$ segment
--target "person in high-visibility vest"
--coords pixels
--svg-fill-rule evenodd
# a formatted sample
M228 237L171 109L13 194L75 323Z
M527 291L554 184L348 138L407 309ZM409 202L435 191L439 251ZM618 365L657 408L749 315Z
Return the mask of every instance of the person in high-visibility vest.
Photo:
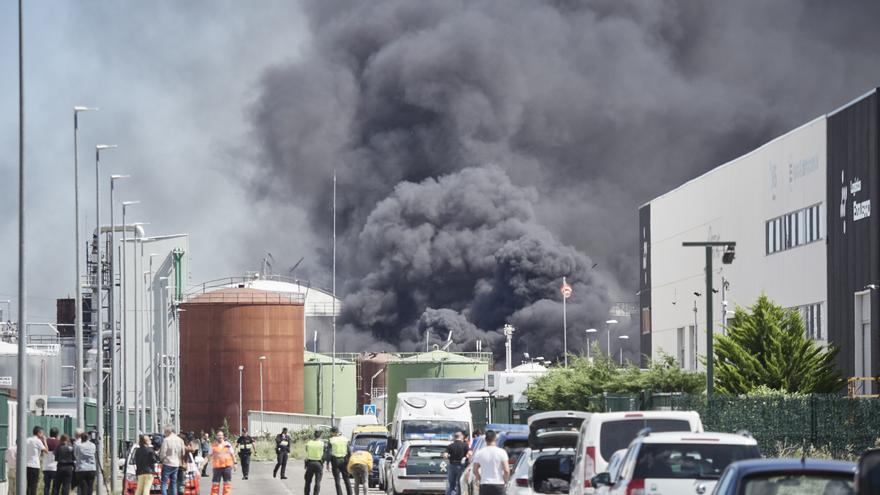
M354 491L355 495L358 495L362 488L363 495L367 495L369 480L369 474L373 467L373 454L366 450L360 450L351 454L347 465L348 471L355 481Z
M206 466L209 460L212 466L212 482L211 495L220 495L221 480L223 485L223 495L230 495L232 490L231 479L236 466L234 450L232 444L225 439L225 434L221 431L216 432L216 440L211 445L209 453L204 462Z
M341 477L344 482L346 490L346 495L352 495L351 482L346 467L347 459L350 453L349 440L341 434L335 426L331 430L332 436L329 441L329 454L333 477L336 490L336 495L342 495L342 490L339 482Z
M316 430L313 435L313 439L306 443L305 478L305 482L304 495L319 495L320 491L320 486L323 475L322 470L323 463L326 457L326 446L325 442L321 440L322 433L320 430ZM310 494L310 486L314 479L314 492Z

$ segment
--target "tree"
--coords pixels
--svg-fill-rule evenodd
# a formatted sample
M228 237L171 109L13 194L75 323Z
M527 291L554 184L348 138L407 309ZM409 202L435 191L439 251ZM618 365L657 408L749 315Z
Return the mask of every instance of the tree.
M785 392L796 393L831 393L839 391L845 383L833 362L838 350L832 346L824 348L807 337L801 316L796 310L786 309L773 303L767 296L762 294L754 305L746 309L738 306L733 317L728 320L727 335L715 335L715 388L719 393L734 394L747 394L762 386Z
M570 356L568 368L554 368L539 378L531 385L526 393L529 401L529 408L537 410L555 410L566 409L586 411L598 411L602 406L602 401L598 400L603 393L622 394L636 394L644 390L662 392L701 393L705 386L705 374L683 371L671 356L665 356L650 364L647 370L640 369L634 365L619 368L611 357L601 354L596 348L595 358L592 362L582 356Z

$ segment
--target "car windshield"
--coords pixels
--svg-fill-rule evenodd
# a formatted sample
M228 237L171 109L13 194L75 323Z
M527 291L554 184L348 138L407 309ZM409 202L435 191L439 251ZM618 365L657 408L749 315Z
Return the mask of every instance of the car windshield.
M645 443L639 451L633 477L634 479L718 479L727 466L735 461L760 457L760 453L756 445L689 444L653 444Z
M503 449L507 452L510 463L515 463L519 456L528 445L528 439L507 439L503 445Z
M600 435L600 453L603 459L609 461L614 453L618 450L627 448L630 443L643 428L650 428L653 433L685 431L691 431L690 423L686 420L656 419L631 418L627 419L606 422L602 424Z
M451 440L457 431L464 431L469 434L468 424L466 422L434 420L415 420L413 421L404 421L402 427L402 435L404 440L419 439L429 439L434 438Z
M744 480L744 487L742 493L746 495L854 495L854 476L837 473L810 474L794 473L769 473L749 477Z
M379 439L384 439L387 437L384 435L372 435L358 434L354 439L351 446L362 447L366 447Z

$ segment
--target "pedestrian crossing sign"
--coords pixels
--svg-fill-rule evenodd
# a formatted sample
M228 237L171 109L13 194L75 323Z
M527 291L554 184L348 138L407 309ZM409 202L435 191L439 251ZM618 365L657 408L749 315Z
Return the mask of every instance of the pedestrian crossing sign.
M377 415L377 406L374 404L364 404L363 407L363 415Z

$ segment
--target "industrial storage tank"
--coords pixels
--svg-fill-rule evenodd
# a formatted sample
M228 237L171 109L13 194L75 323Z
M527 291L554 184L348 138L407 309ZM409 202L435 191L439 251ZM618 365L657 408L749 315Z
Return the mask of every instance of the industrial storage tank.
M386 386L386 367L388 362L400 358L397 355L383 352L378 353L372 352L363 353L358 356L359 371L358 390L358 411L365 404L371 404L373 401L373 396L379 396L384 395Z
M246 428L248 410L261 410L261 398L265 411L303 413L303 327L304 309L302 296L245 288L226 288L195 295L180 305L181 424L184 430L209 430L219 428L226 420L233 431L238 431L240 422ZM242 399L240 404L239 395L240 378Z
M489 365L492 360L492 353L464 353L458 354L440 350L434 350L429 352L407 355L388 363L386 370L387 405L386 410L389 418L393 415L396 405L398 393L407 391L407 378L483 378L489 370Z
M305 351L303 372L304 382L304 414L331 416L332 398L333 358L328 355ZM336 397L336 416L340 417L358 414L356 406L357 390L357 366L353 359L357 356L350 354L337 354L335 365Z

